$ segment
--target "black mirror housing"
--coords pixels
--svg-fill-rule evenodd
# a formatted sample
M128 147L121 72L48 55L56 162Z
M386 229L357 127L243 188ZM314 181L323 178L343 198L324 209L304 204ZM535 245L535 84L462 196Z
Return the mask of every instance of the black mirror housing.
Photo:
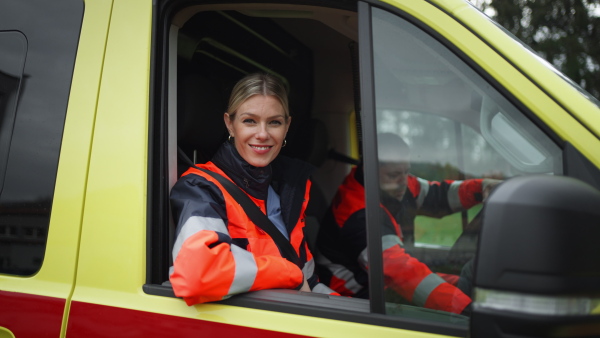
M600 335L600 191L576 179L562 176L539 175L518 177L508 180L497 187L486 202L477 254L474 281L475 290L471 328L471 337L578 337L588 337Z

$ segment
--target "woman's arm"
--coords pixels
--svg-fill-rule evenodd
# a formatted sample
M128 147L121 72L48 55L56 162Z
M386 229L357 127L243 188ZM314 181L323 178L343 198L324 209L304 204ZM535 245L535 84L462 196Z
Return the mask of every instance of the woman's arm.
M233 244L226 225L227 221L224 198L220 190L212 183L197 175L188 175L180 180L174 187L171 194L172 213L177 224L177 237L173 250L174 264L170 280L176 295L183 298L188 305L225 299L234 294L250 291L274 288L297 288L305 281L302 271L294 264L281 257L261 255L247 251Z

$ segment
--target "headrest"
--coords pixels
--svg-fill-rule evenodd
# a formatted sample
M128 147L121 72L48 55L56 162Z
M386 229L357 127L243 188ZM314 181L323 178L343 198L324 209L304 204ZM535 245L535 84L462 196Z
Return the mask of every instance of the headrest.
M289 156L298 158L310 163L316 167L320 167L325 161L327 159L329 147L329 138L326 125L322 121L312 118L303 121L297 130L298 130L293 139L288 141L288 145L289 149L286 150L285 154ZM292 124L295 122L292 119Z
M226 99L218 84L204 77L199 72L189 71L180 73L178 84L178 120L177 124L178 146L191 156L190 152L197 151L200 160L197 162L204 162L210 159L214 153L225 139L227 134L223 117L226 107Z

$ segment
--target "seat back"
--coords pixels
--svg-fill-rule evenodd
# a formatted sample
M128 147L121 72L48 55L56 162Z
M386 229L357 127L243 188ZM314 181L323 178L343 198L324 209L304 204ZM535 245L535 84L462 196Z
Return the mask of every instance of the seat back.
M297 134L290 141L290 146L285 154L289 156L298 158L307 162L318 168L322 166L327 159L329 146L329 138L327 128L322 121L313 118L305 121L299 128L302 132ZM318 183L314 180L312 180L309 203L306 211L306 215L304 233L311 252L316 253L316 239L322 219L329 205L329 202Z
M218 83L204 76L198 71L191 70L185 67L180 67L181 71L178 77L178 97L177 140L178 146L194 163L203 163L209 161L227 136L227 132L224 122L223 115L226 109L226 97ZM178 177L189 165L180 159L178 163Z

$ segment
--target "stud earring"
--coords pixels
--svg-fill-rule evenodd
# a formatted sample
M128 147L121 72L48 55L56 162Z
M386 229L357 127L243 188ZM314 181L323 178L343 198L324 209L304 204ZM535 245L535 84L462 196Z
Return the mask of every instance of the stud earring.
M287 143L287 141L288 140L284 139L284 143L283 143L282 147L285 147Z

